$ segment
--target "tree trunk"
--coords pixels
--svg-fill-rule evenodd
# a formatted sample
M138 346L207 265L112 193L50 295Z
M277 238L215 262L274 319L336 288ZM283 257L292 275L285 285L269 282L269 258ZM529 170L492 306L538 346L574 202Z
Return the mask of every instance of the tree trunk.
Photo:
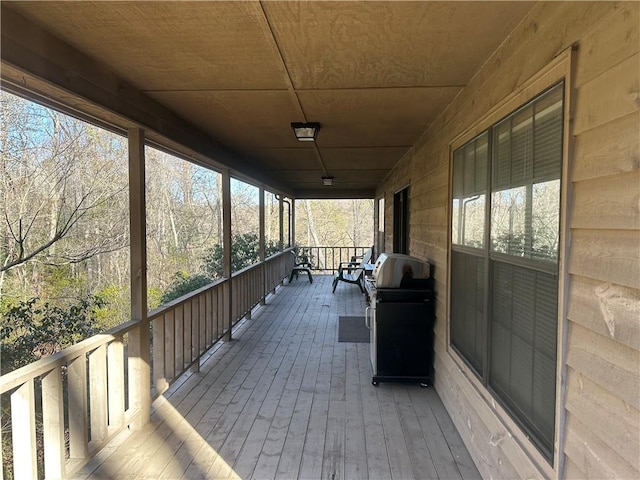
M311 235L312 242L312 246L319 246L319 242L317 234L315 227L315 223L313 217L311 205L309 204L309 200L305 199L303 203L308 222L308 228ZM318 254L318 265L320 269L324 269L326 263L324 258L322 258Z

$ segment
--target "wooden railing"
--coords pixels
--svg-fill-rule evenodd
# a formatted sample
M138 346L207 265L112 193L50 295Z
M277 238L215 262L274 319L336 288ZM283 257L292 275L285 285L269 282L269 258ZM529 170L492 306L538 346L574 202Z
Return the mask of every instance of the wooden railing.
M327 272L336 272L341 262L349 262L354 257L361 257L366 250L371 246L359 247L339 247L317 246L297 246L298 253L304 252L311 257L312 266L312 270Z
M0 377L0 395L9 397L10 416L12 425L10 441L13 458L13 479L47 478L63 478L92 456L118 433L134 421L138 413L129 394L134 388L127 345L129 336L139 337L141 322L131 321L102 334L96 335L68 348ZM229 324L235 325L271 292L289 273L293 265L293 254L288 250L233 274L231 279L220 280L182 297L149 313L151 333L151 352L152 398L156 397L189 368L198 368L202 355L216 342L229 333ZM2 437L7 433L3 424Z

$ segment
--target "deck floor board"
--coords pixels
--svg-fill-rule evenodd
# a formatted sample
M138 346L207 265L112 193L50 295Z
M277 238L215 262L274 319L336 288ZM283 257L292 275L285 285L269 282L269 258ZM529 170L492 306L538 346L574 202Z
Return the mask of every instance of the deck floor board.
M216 346L206 355L199 372L189 372L173 384L152 406L152 422L139 431L125 432L75 474L73 478L154 479L341 479L480 478L479 474L435 390L416 385L383 383L377 388L372 386L368 344L337 342L338 317L342 315L363 315L366 301L355 285L342 285L332 294L330 276L314 275L313 285L303 277L283 286L234 331L234 340Z

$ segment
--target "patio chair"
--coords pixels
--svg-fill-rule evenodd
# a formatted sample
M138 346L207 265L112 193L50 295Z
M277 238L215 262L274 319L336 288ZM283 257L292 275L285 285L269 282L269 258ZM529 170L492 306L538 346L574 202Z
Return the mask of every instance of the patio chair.
M294 276L297 280L299 273L306 273L308 277L310 283L313 283L313 278L311 272L312 264L311 260L311 256L304 250L300 255L296 255L296 253L292 252L294 256L294 265L290 274L289 279L289 283L292 283Z
M364 284L363 286L365 270L365 265L370 262L372 255L372 247L363 253L364 254L359 264L352 262L343 262L339 265L337 274L334 278L332 288L332 293L334 293L339 281L358 285L362 293L365 294Z

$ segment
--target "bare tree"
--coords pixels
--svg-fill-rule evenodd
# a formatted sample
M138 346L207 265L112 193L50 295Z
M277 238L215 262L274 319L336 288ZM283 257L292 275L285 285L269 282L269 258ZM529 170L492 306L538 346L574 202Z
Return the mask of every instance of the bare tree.
M0 147L0 192L2 200L0 211L2 230L0 250L0 292L7 271L31 262L55 265L78 263L104 252L115 251L128 243L127 223L118 212L126 211L126 177L122 178L126 155L124 139L99 135L98 128L6 93L0 95L2 143ZM123 162L113 162L118 156L122 157Z

